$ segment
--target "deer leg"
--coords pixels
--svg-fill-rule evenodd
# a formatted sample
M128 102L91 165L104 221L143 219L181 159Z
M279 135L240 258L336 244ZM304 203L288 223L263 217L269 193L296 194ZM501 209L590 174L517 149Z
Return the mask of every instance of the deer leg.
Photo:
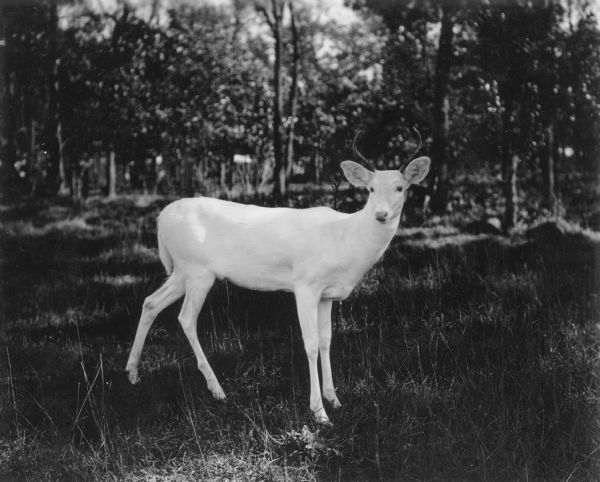
M319 296L307 289L296 289L295 294L298 314L306 353L308 359L310 379L310 408L317 423L328 425L332 425L325 411L321 395L317 363L319 350L318 309Z
M218 381L204 353L199 341L197 333L197 319L205 300L207 294L215 280L214 275L207 273L202 277L197 277L186 282L185 289L186 292L182 308L178 319L197 359L198 367L204 376L206 380L208 388L216 399L225 399L225 394Z
M145 299L140 319L133 344L130 353L126 367L129 379L132 384L139 382L138 367L140 357L148 332L156 317L162 310L181 297L184 293L184 284L182 279L176 275L171 275L161 287Z
M336 395L333 382L330 360L330 346L332 334L331 316L332 300L323 300L319 302L318 309L319 348L320 354L321 367L323 382L323 397L331 403L334 409L342 406Z

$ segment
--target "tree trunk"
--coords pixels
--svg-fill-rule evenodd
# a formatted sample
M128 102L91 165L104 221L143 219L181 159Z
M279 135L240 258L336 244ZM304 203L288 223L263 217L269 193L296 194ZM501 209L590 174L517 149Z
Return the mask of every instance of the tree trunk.
M58 165L58 194L62 196L69 196L69 185L67 177L67 171L65 166L63 130L62 121L60 95L60 66L61 60L59 55L58 34L58 15L56 2L50 5L50 37L51 52L53 63L52 71L51 110L50 114L53 124L53 128L56 146L54 153L57 157L56 161Z
M58 23L58 5L51 1L48 5L48 54L51 65L50 75L46 84L47 100L46 108L47 116L44 125L42 142L47 153L45 186L46 192L54 194L62 190L68 193L63 162L59 137L61 129L59 91L59 67L60 63L58 39L59 34Z
M57 123L56 137L58 145L59 176L60 183L58 192L59 196L68 196L70 193L69 184L67 176L67 172L65 160L64 146L64 142L62 130L62 123L59 119Z
M449 107L448 88L450 69L452 61L453 19L453 11L449 5L444 5L441 10L441 30L437 54L434 84L433 130L434 138L433 154L434 176L434 186L430 205L433 212L439 214L443 214L447 208L449 192L449 167L452 160L448 143L449 125Z
M76 157L71 157L69 165L70 175L70 189L71 195L73 200L78 200L82 197L81 186L81 173L82 169L81 164Z
M116 155L114 147L111 147L109 154L108 167L108 198L115 198L117 194L117 174Z
M10 40L7 35L6 28L6 15L0 15L0 38L6 39L6 44L0 48L0 155L5 161L0 166L0 190L5 193L8 193L8 185L13 178L15 173L14 166L16 159L14 136L14 115L12 107L12 82L6 65L7 51L9 47L8 43Z
M261 4L256 7L264 16L270 28L273 35L275 45L274 60L274 94L272 123L274 156L273 177L274 185L273 194L276 199L281 199L286 193L286 169L284 163L282 113L282 87L281 83L282 59L282 50L281 27L283 8L283 4L281 0L271 0L271 15Z
M227 167L226 163L223 161L219 163L220 167L220 184L222 188L226 188L227 186L227 181L226 183L227 175Z
M511 116L512 116L512 102L505 102L505 108L503 115L502 150L501 148L502 162L503 192L505 200L505 206L504 227L506 232L516 225L518 205L517 178L517 169L519 161L519 157L512 152L512 144L513 128Z
M322 163L322 159L319 153L319 147L317 143L314 143L313 148L313 156L314 176L314 180L317 184L321 182Z
M600 142L597 141L600 140L600 121L597 116L593 121L592 130L593 135L591 139L596 139L596 142L592 142L590 161L591 169L590 169L595 177L597 184L600 184L600 162L597 161L600 159Z
M182 154L180 154L182 166L182 185L181 183L182 194L187 197L193 197L195 193L194 191L193 174L193 162L188 147L185 147ZM182 152L178 148L178 153Z
M282 122L282 87L281 83L282 65L282 51L281 24L283 5L278 6L278 0L271 0L274 20L273 21L273 32L275 43L274 82L274 102L273 125L273 136L275 163L274 168L275 187L274 192L275 198L283 198L286 194L286 173L284 164L282 134L283 127Z
M297 111L298 75L298 68L300 57L298 42L298 34L292 2L288 2L288 6L290 13L290 17L292 40L292 80L288 102L288 109L289 123L287 131L286 164L286 176L285 183L289 179L293 172L294 152L294 147L295 127Z
M29 171L29 177L31 185L31 195L35 197L38 193L39 177L40 176L39 169L37 142L37 121L32 117L30 123L30 135L29 158L30 162Z
M541 160L541 168L543 180L543 185L544 205L555 215L557 205L555 181L555 146L554 129L553 125L549 125L544 130L544 147Z

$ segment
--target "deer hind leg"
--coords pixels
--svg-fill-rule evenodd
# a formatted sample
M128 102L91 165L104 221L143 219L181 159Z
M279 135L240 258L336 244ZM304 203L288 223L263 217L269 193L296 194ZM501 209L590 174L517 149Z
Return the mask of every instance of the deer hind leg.
M316 422L325 425L332 425L326 413L323 404L320 387L317 363L319 352L318 306L319 301L319 297L309 290L301 289L297 289L295 293L298 314L305 348L309 364L310 386L310 408Z
M319 348L323 383L323 397L332 404L333 408L338 408L342 406L336 395L333 382L330 360L330 346L332 334L331 314L332 304L332 300L323 300L319 302L318 309Z
M161 287L145 299L140 319L133 344L130 353L126 367L128 374L129 381L133 384L139 382L138 370L137 370L141 353L145 342L146 337L157 315L165 308L181 297L184 293L185 288L183 280L177 274L172 274Z
M204 376L206 380L208 388L216 399L225 399L225 394L218 381L204 353L199 341L197 333L197 319L203 305L206 297L215 280L215 276L207 272L202 276L197 276L193 279L189 279L186 283L185 288L186 293L181 311L178 319L197 359L198 367Z

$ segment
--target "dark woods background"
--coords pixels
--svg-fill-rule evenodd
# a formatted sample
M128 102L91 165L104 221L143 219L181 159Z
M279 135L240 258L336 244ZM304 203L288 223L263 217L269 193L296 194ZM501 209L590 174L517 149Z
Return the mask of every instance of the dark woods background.
M358 148L380 168L395 168L405 163L415 150L417 128L425 142L421 152L433 158L433 172L416 202L428 214L500 218L505 229L546 216L562 215L585 226L598 227L597 185L600 150L600 27L597 4L587 0L541 1L350 1L339 19L310 4L274 0L222 3L148 1L144 3L118 1L110 8L78 1L10 2L2 6L0 55L3 67L0 88L3 115L0 124L2 193L7 200L65 197L76 200L89 196L144 192L177 195L204 194L232 198L283 200L309 182L313 192L330 191L330 176L339 177L338 162L351 157L352 140L359 129Z

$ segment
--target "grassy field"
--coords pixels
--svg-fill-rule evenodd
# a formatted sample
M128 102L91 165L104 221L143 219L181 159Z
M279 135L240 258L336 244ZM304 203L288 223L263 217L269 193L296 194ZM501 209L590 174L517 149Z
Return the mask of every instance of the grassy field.
M249 292L225 283L215 285L200 316L199 337L229 399L222 403L212 399L177 320L178 302L160 315L149 336L140 366L141 384L130 386L124 368L144 298L165 279L155 251L155 217L164 201L142 203L123 199L117 203L90 203L84 208L3 209L1 234L0 479L42 480L540 480L600 480L600 330L600 239L592 233L541 231L505 237L465 234L452 227L406 228L347 301L334 305L333 372L342 409L329 411L335 427L321 429L312 422L308 407L308 369L291 294Z

